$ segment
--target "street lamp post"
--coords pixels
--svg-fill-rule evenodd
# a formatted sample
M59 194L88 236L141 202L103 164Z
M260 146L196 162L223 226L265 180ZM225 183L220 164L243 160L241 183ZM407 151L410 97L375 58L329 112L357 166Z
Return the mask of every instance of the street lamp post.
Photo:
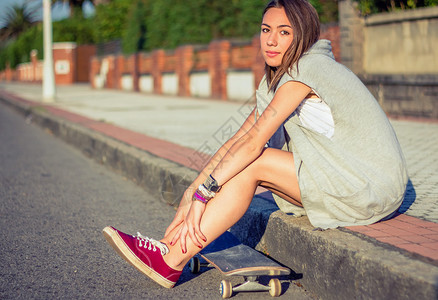
M54 69L53 60L52 37L52 28L51 5L51 0L43 0L43 39L44 55L43 78L43 102L55 102L55 86Z

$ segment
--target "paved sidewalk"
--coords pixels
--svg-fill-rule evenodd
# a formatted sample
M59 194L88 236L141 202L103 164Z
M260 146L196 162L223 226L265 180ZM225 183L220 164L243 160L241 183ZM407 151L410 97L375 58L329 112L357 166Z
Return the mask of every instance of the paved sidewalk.
M41 86L32 84L5 83L0 81L0 97L14 95L22 98L37 106L42 106L52 113L139 148L192 169L199 170L208 155L213 153L240 125L252 108L250 103L239 103L200 99L153 95L111 90L93 90L87 85L62 86L57 88L57 101L45 106L41 101ZM438 266L438 122L422 122L407 120L391 120L402 146L408 166L410 181L405 201L399 211L401 214L390 220L367 226L357 226L346 229L355 232L360 237L369 238L405 250ZM264 192L260 197L269 198Z

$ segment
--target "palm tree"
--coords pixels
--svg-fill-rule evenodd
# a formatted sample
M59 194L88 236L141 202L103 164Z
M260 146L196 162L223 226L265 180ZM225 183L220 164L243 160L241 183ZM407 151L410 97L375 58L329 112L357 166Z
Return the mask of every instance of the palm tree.
M29 2L25 2L20 5L16 5L6 8L6 14L0 19L4 27L0 31L0 40L4 41L10 39L17 37L21 33L32 26L37 20L36 9L30 7Z

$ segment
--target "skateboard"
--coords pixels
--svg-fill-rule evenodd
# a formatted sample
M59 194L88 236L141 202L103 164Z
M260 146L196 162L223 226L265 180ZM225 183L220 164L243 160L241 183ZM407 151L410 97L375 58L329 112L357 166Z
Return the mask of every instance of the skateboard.
M245 282L234 287L229 280L222 280L220 284L220 291L222 298L230 298L234 292L243 292L268 291L274 297L280 296L281 292L281 284L279 278L271 278L267 286L259 282L260 276L282 276L290 274L290 269L282 266L261 253L250 247L241 243L233 234L227 231L217 239L205 248L196 256L191 259L190 264L191 273L198 273L201 267L213 267L219 270L225 276L243 276ZM200 257L206 261L206 263L201 263Z

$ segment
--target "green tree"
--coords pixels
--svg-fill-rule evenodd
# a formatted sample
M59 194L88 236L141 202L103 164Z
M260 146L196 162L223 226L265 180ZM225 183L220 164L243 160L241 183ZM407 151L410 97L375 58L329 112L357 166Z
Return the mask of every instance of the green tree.
M359 9L363 15L367 15L382 12L387 12L399 10L412 9L429 6L434 6L438 5L438 0L356 0L358 3Z
M7 50L5 46L4 46L0 48L0 70L2 70L6 69L6 64L8 61L8 59Z
M315 7L318 12L320 20L320 22L324 24L325 23L337 22L338 20L338 1L336 0L310 0L310 3Z
M41 59L42 55L42 31L40 26L34 26L20 35L16 40L10 42L5 46L0 49L0 70L5 68L8 62L11 68L16 68L19 63L30 61L30 52L33 48L38 50L38 55Z
M125 29L128 14L130 6L132 2L128 0L113 0L105 4L100 4L96 6L96 11L93 20L95 30L94 33L94 40L97 42L105 42L121 38Z
M146 49L150 50L156 48L166 48L170 47L166 38L168 34L169 28L167 28L171 26L170 21L169 15L170 11L167 9L167 5L171 4L172 0L164 0L151 3L150 11L149 15L145 16L146 20L146 26L147 30L146 37Z
M259 29L262 10L265 4L265 0L231 0L227 1L195 0L164 0L152 2L150 6L150 13L146 18L147 30L146 49L161 48L173 48L179 45L187 43L208 43L212 39L234 37L245 38L252 37Z
M266 1L260 0L233 0L229 2L223 1L216 1L214 9L221 13L217 16L216 27L214 30L214 34L216 38L227 37L236 37L247 38L251 37L259 31L263 10L266 4Z
M150 5L148 0L135 0L131 5L128 16L126 26L123 32L122 41L122 48L124 53L129 54L141 51L145 49L146 45L146 33L147 31L146 18L149 14L149 5Z
M13 44L16 52L16 57L20 60L15 63L16 64L30 61L30 52L34 49L36 49L40 58L44 57L43 56L43 41L42 24L37 25L39 26L34 26L22 33Z
M90 18L85 18L80 11L76 11L72 17L53 23L53 41L56 42L66 42L64 41L74 42L78 44L89 44L95 42L94 27L93 20Z
M32 26L36 21L36 11L30 6L30 2L25 2L21 5L16 5L6 8L6 13L1 20L4 26L1 31L0 39L5 40L15 38L23 32Z

